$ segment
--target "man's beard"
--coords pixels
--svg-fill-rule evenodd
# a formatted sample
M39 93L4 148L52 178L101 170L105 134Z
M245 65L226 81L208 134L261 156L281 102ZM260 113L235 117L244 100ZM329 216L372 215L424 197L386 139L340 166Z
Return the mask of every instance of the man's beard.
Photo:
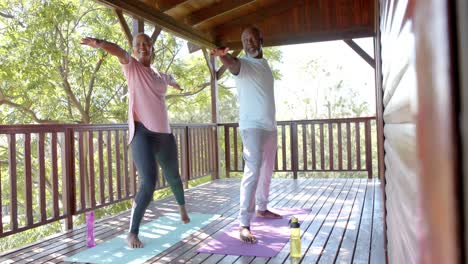
M256 50L252 53L248 52L246 52L247 56L252 57L250 58L255 58L260 55L261 51L261 48L257 48L259 49L254 49Z

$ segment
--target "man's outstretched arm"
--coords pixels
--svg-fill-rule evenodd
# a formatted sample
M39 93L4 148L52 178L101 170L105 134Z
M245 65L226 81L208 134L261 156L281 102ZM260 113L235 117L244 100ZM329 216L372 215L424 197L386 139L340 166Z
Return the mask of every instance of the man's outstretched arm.
M233 75L238 75L240 71L240 67L241 65L240 60L228 53L229 49L229 48L225 47L227 48L221 48L211 49L210 54L214 56L219 56L221 61L228 69Z

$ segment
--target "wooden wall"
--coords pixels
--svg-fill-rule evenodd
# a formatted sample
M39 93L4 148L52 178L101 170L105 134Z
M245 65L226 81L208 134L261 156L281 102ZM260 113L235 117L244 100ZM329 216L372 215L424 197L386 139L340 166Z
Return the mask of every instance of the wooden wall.
M414 38L412 11L415 0L402 1L392 0L380 0L381 60L382 64L383 116L384 124L385 174L387 242L388 258L390 263L417 263L418 241L417 235L418 227L418 210L419 206L418 193L416 140L417 90L414 57Z

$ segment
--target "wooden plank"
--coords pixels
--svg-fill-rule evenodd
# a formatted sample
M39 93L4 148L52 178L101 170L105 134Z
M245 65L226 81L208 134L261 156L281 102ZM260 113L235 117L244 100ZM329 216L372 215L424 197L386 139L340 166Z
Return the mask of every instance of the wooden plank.
M287 169L286 166L287 162L286 153L286 147L287 149L286 142L286 138L285 125L281 125L281 139L282 157L282 169L283 171Z
M123 157L124 172L125 196L128 197L130 196L130 190L129 167L128 151L127 142L127 131L124 131L122 134Z
M112 160L112 149L111 130L107 131L107 141L106 139L107 147L107 170L108 192L109 200L111 203L114 199L113 185Z
M351 220L352 213L355 208L360 206L360 202L363 201L356 198L362 193L363 194L366 187L366 179L359 179L354 182L349 194L345 201L342 209L338 218L339 220L335 224L322 254L320 257L319 262L320 263L345 263L343 260L340 262L337 259L341 250L347 234L348 230L348 224L351 231L353 223L354 224ZM354 245L352 244L346 245L352 249Z
M219 16L220 17L225 15L225 14L243 6L247 4L256 1L254 0L230 0L232 1L227 1L215 2L211 5L205 8L196 11L191 13L186 19L186 23L192 26L196 26L203 22Z
M315 170L316 168L316 154L315 137L315 124L311 124L311 141L312 159L312 169Z
M53 212L53 216L54 218L58 218L60 214L59 203L59 194L58 173L58 151L57 146L58 142L57 137L57 133L53 132L51 136L51 148L52 170L52 194Z
M100 204L104 204L105 202L105 195L104 168L104 162L103 147L104 143L103 138L103 132L99 130L98 135L98 146L99 174L100 200Z
M320 123L320 156L321 164L321 168L323 171L325 167L324 150L324 132L323 123Z
M140 17L163 28L171 33L201 46L205 46L211 48L215 48L218 46L214 39L198 30L196 30L189 26L181 22L180 22L156 9L149 6L140 1L122 0L97 0L100 2L115 8L124 10L132 15Z
M364 203L359 227L357 239L353 256L353 262L361 263L364 262L369 262L372 228L373 215L374 201L373 197L374 195L374 189L375 187L372 181L368 181L367 186L366 194L364 199Z
M338 170L342 170L343 168L343 162L342 151L343 153L342 144L342 134L341 123L337 123L338 129L338 164Z
M17 191L17 174L16 151L16 134L8 134L8 142L9 146L8 150L8 162L10 178L9 177L10 183L10 201L11 207L10 220L11 226L10 230L15 231L18 229L18 214Z
M361 156L360 139L360 122L356 122L355 125L356 147L356 169L360 170L361 168Z
M33 211L32 196L33 192L32 184L32 180L31 157L31 134L27 132L24 136L24 157L25 189L26 217L28 226L33 224L33 214L32 216Z
M318 222L320 226L316 228L318 228L315 234L313 239L304 253L302 260L305 263L314 263L318 261L328 241L329 237L333 230L335 224L343 206L347 196L349 195L349 191L353 184L354 180L349 179L342 187L340 191L337 196L330 200L326 210L326 216L320 216ZM315 225L312 230L313 232L315 229Z
M330 170L332 170L334 169L334 165L333 152L334 154L333 147L333 123L328 123L328 130L329 138L328 136L329 146L329 166Z
M233 135L234 153L234 167L236 171L242 170L243 169L239 168L238 163L239 158L238 153L238 127L233 127ZM241 152L242 154L242 150L241 148Z
M38 150L37 148L38 154L39 176L39 194L40 200L39 204L40 212L40 220L41 222L45 222L47 218L46 204L46 200L47 200L45 187L46 183L45 162L45 135L43 132L39 133L38 144Z
M345 231L338 253L335 259L335 263L352 263L355 245L357 239L360 222L363 209L364 201L367 189L367 182L361 180L360 186L358 191L349 217L347 220Z
M88 131L88 145L89 165L89 181L90 195L91 201L90 199L91 204L91 208L94 208L96 205L95 183L95 177L94 156L94 150L93 137L93 133L92 131Z
M224 126L224 131L225 149L225 162L226 174L226 178L228 178L230 177L231 165L231 159L230 136L230 127L228 126Z
M83 132L81 131L77 134L79 134L78 143L78 148L79 154L78 152L79 158L79 186L80 190L79 194L80 206L80 210L82 210L86 209L86 203L85 178L86 176L85 169L86 171L85 164L84 148L83 143Z
M385 263L386 259L385 248L384 235L385 229L384 229L383 206L383 199L382 189L378 187L380 185L380 181L378 179L374 179L374 185L375 183L374 192L374 205L372 226L370 258L370 263L373 264Z
M122 183L121 166L120 147L120 137L119 132L120 131L116 130L114 131L115 135L114 139L115 145L115 158L116 176L117 194L117 198L120 199L122 198Z
M307 170L308 166L308 160L307 143L307 126L306 124L302 124L302 147L303 151L302 155L303 159L303 169L306 170Z
M370 121L366 121L365 124L365 155L366 165L366 169L368 172L368 177L370 180L373 176L372 171L372 159L373 161L372 152L372 145L371 128Z
M351 170L352 168L352 162L351 145L351 137L350 122L346 123L347 145L347 156L348 170Z

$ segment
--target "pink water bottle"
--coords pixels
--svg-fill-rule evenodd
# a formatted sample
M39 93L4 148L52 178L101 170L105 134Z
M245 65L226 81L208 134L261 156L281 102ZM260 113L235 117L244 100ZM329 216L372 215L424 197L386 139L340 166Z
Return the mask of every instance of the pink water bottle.
M93 247L97 244L95 244L94 231L94 211L90 211L85 214L86 226L86 246L89 248Z

